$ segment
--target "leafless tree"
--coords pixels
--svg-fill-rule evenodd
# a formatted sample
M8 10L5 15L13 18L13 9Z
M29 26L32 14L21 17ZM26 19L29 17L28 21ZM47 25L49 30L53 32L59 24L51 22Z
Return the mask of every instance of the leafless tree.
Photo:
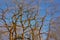
M40 7L40 4L42 2L42 0L29 0L29 1L28 0L11 0L11 3L8 3L9 1L8 0L5 1L6 2L6 6L8 7L6 9L2 9L0 8L1 11L0 11L0 21L2 25L0 25L1 27L5 27L6 28L9 35L9 40L43 40L44 39L45 40L42 36L43 36L43 34L46 34L44 35L45 38L45 35L48 36L46 37L46 40L49 40L50 38L53 38L54 36L55 40L59 40L57 39L57 36L55 36L56 34L52 30L54 27L52 28L52 26L55 21L55 19L54 18L56 18L55 15L57 11L59 11L59 10L57 10L57 7L60 6L58 5L56 6L56 4L54 4L53 0L50 0L48 1L47 0L43 2L46 4L47 2L49 2L51 5L47 7L45 10L45 14L41 12L41 7ZM47 32L43 32L45 30L46 31L47 28ZM44 14L42 17L41 14ZM46 29L44 29L44 26ZM54 19L54 21L52 21ZM56 25L53 25L56 26ZM9 5L9 4L11 4ZM51 11L52 10L52 11ZM41 12L41 13L40 13ZM59 17L59 16L58 17ZM59 19L58 19L59 20ZM47 27L48 26L48 27ZM58 28L58 27L57 27Z

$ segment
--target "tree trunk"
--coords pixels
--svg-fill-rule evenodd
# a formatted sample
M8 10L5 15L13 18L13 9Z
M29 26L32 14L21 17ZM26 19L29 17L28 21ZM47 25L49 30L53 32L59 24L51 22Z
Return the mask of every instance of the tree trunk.
M13 34L10 30L10 35L9 33L10 39L8 40L15 40L13 38Z

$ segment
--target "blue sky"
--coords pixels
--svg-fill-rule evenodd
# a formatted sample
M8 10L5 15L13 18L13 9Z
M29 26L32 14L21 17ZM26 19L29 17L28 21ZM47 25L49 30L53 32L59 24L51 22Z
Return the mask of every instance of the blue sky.
M55 8L54 7L56 6L56 3L59 6L56 8L58 11L55 12L56 13L54 16L60 16L60 0L53 0L53 3L50 3L50 1L48 0L47 1L46 0L41 0L41 2L39 3L39 15L43 17L46 14L46 10L48 8L50 9L48 10L50 12L50 14L53 12L54 12ZM7 6L6 6L6 3L5 0L0 0L0 7L1 9L6 9ZM11 6L11 7L15 5L11 5L12 4L11 0L8 0L8 2L7 3L9 4L9 8ZM35 0L35 3L32 4L33 6L34 4L38 4L38 0ZM7 16L9 18L13 14L10 11L9 16ZM50 20L50 15L48 15L48 17L45 19ZM47 30L47 27L45 28L46 30L43 31L46 31ZM34 24L34 23L33 23L34 21L30 22ZM45 1L47 2L45 3ZM27 2L28 4L29 2ZM29 0L28 0L29 1ZM50 7L50 8L49 7ZM1 10L0 11L1 11ZM8 21L8 20L7 21ZM11 20L10 20L11 21Z
M48 0L45 2L45 0L41 0L41 2L39 4L40 7L39 7L39 14L40 14L40 16L42 16L43 17L46 14L46 10L48 7L51 7L49 11L52 12L54 11L54 5L56 5L56 4L60 4L60 0L55 0L53 1L53 4L50 3L50 0ZM6 2L5 0L0 0L0 7L1 9L6 9L7 6L6 5L7 2L9 4L9 8L10 6L14 6L14 5L11 5L12 3L11 0L10 0ZM55 16L60 16L60 12L55 12L56 13ZM38 0L35 0L35 2L32 4L33 5L33 4L38 4ZM60 5L58 7L57 10L60 11ZM9 14L9 16L7 15L8 18L12 15L12 13ZM47 19L49 20L50 19L50 16L49 16L46 18ZM35 23L32 22L33 24ZM51 7L52 5L53 7ZM26 0L29 1L29 0ZM29 3L29 2L26 2ZM51 10L53 10L51 11ZM30 2L31 3L31 2ZM8 21L8 20L7 21ZM11 20L10 20L11 21Z

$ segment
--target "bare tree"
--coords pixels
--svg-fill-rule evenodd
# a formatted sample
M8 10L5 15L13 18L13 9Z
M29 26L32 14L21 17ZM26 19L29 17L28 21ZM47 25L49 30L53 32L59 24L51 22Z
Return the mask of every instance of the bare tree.
M2 25L0 25L1 27L5 27L7 30L9 35L9 40L43 40L43 39L45 40L42 36L44 36L44 37L47 36L46 38L46 40L48 40L53 37L55 38L55 40L59 40L57 39L57 36L55 36L56 34L52 31L52 26L51 25L53 25L53 22L55 22L55 19L54 18L56 18L55 15L57 11L59 11L59 10L57 10L57 7L60 6L58 5L56 6L56 4L54 4L54 2L52 0L51 1L49 0L49 1L46 0L46 1L43 2L46 4L48 1L51 5L49 6L45 9L45 14L41 12L41 7L40 7L40 3L42 2L42 0L30 0L29 2L28 0L11 0L11 3L8 3L8 1L6 0L5 2L6 2L6 6L8 7L6 9L0 9L1 11L0 11L0 15L1 17L0 17L0 21L2 23ZM46 29L47 29L47 32L43 32L45 30L46 31ZM44 14L42 17L41 14ZM46 29L43 28L45 27ZM54 21L52 21L54 19ZM49 27L47 28L47 26ZM11 4L9 5L9 4ZM51 11L51 10L53 10ZM52 3L52 4L51 4ZM44 11L43 11L44 12ZM41 12L41 13L40 13ZM59 20L59 19L58 19ZM55 25L56 26L56 25ZM57 27L58 28L58 27ZM44 35L45 34L45 35Z

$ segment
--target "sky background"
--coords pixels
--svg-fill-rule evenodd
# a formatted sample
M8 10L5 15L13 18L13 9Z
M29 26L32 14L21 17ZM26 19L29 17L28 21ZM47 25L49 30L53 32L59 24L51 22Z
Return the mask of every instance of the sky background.
M48 8L50 9L48 10L51 13L51 12L54 12L54 7L57 5L59 6L57 8L58 11L57 12L56 11L54 16L60 16L60 0L52 0L53 2L50 2L51 0L41 0L41 2L39 2L39 15L43 17L46 14L46 10ZM7 0L5 1L5 0L0 0L0 7L1 9L6 9L7 8L6 3L8 3L9 4L9 7L12 7L16 5L11 5L12 3L11 0ZM35 3L31 5L38 4L38 0L35 0ZM8 14L9 16L7 16L9 18L10 16L12 16L12 13L11 12ZM50 16L49 16L45 19L50 20ZM44 27L45 30L44 31L46 31L48 27ZM30 3L28 2L29 0L26 1L27 3ZM4 38L6 40L7 38L4 37ZM9 19L10 21L12 21ZM1 12L1 10L0 11ZM33 21L32 22L33 23ZM7 1L7 2L6 2ZM50 8L49 7L50 7ZM13 11L13 10L12 10ZM7 20L8 21L8 20ZM9 22L8 23L9 23ZM0 23L1 24L1 23Z

